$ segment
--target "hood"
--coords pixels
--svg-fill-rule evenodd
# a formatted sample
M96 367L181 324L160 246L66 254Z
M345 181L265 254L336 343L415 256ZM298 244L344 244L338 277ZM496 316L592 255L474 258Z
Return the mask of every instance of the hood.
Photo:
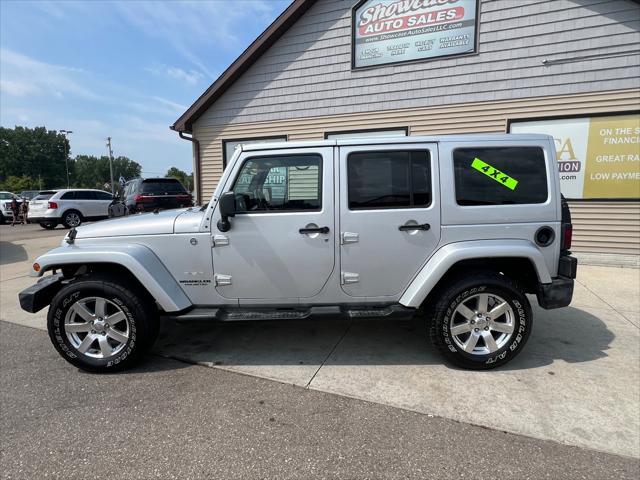
M76 238L80 239L85 238L97 238L123 236L154 235L161 234L169 234L174 233L174 224L179 216L187 214L192 217L194 213L188 209L181 209L177 210L167 210L156 213L133 214L122 217L114 218L78 227ZM200 215L197 216L201 217L201 212L194 212Z

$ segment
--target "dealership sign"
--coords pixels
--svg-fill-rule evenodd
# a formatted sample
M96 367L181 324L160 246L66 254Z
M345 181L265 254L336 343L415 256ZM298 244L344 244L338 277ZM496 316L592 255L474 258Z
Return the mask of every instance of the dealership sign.
M477 0L363 0L354 6L352 24L352 63L355 68L455 55L475 52L477 23Z
M554 139L560 175L561 192L569 199L640 199L640 114L622 115L516 122L511 122L510 133L539 133L551 135Z

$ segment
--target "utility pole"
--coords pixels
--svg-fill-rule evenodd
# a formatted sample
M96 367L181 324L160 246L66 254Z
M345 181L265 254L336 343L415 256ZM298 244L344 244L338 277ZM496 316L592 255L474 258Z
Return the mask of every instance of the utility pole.
M111 143L111 137L107 137L107 145L109 153L110 178L111 191L112 195L115 195L114 181L113 176L113 155Z
M67 188L70 188L70 181L68 163L67 140L67 135L73 133L72 131L66 130L60 130L60 133L62 133L65 139L64 144L64 150L65 160L66 170L67 184Z

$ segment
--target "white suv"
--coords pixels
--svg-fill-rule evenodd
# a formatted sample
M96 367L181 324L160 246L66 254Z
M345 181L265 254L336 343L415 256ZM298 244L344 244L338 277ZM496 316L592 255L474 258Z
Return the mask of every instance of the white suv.
M20 203L22 200L16 195L10 192L4 191L0 191L0 224L4 224L7 220L13 218L13 213L11 209L11 202L14 198Z
M39 223L43 228L54 229L60 222L67 228L76 227L86 220L90 220L108 218L108 208L114 197L109 193L101 190L85 189L63 189L56 191L42 192L31 201L29 206L28 219L30 223Z

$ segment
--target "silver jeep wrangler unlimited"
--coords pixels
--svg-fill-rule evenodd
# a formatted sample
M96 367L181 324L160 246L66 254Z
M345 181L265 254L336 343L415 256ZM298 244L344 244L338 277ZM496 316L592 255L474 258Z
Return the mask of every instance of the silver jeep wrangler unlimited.
M32 266L31 276L53 272L19 294L22 308L35 313L50 304L47 330L56 349L68 361L81 369L104 372L129 367L155 341L161 316L186 321L292 319L335 316L404 318L418 316L425 318L425 330L446 358L464 368L485 369L505 364L521 351L532 330L532 310L526 294L535 294L540 305L547 309L567 306L571 301L577 262L569 253L572 229L569 210L561 195L553 138L543 135L471 135L461 136L388 138L257 144L239 146L225 171L210 202L201 208L164 211L109 220L71 230L60 246L39 257Z

